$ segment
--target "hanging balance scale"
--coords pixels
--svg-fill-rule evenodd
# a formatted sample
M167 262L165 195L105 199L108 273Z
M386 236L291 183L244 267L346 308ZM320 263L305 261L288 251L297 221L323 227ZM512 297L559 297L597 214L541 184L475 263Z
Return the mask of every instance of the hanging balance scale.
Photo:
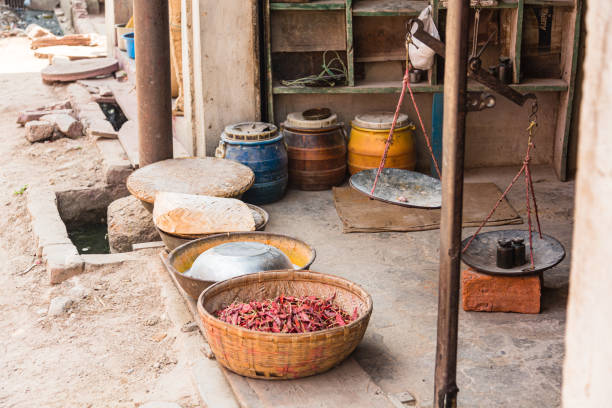
M483 69L480 57L493 37L493 32L480 51L476 51L476 43L478 27L476 23L473 50L468 62L468 77L482 84L520 106L530 99L534 100L529 118L529 140L525 159L522 168L499 199L497 203L475 233L462 242L462 262L480 272L495 275L513 276L540 273L559 264L565 258L565 250L562 244L554 238L541 232L534 190L529 166L530 152L533 146L532 138L537 126L537 112L538 108L536 96L531 93L524 95L516 91L496 77ZM406 71L393 125L390 130L385 151L378 168L365 170L355 174L350 179L351 187L373 199L401 206L436 209L441 207L441 194L440 171L410 87L409 78L410 63L407 56ZM401 169L385 168L386 157L406 88L408 89L439 178L437 179L417 172ZM501 230L479 233L521 174L525 177L527 204L526 205L529 230ZM426 32L422 20L412 19L407 23L406 53L414 37L444 58L445 54L445 44ZM483 92L467 92L466 111L479 111L494 107L496 103L494 95ZM538 231L533 230L531 220L531 200L533 203ZM477 7L477 23L480 9Z

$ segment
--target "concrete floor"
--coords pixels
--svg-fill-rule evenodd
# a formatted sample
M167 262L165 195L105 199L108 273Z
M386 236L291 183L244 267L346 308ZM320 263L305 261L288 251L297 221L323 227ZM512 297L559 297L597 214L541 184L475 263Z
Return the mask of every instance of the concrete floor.
M436 331L439 230L408 233L342 233L340 221L335 210L331 191L311 192L289 190L286 197L280 202L264 206L271 213L267 231L288 234L304 240L316 248L318 256L311 270L341 275L361 285L374 297L374 311L365 338L354 354L356 359L386 393L409 391L417 398L420 407L432 407ZM541 315L460 312L458 369L459 407L560 407L565 317L570 262L567 256L562 263L545 274ZM560 240L569 254L571 247L574 183L559 183L550 167L534 167L534 182L544 231ZM492 181L503 190L517 172L518 168L497 168L468 171L467 182ZM523 216L525 208L524 184L519 182L509 196L510 203ZM476 228L465 228L464 237L474 232ZM505 228L527 228L525 224Z

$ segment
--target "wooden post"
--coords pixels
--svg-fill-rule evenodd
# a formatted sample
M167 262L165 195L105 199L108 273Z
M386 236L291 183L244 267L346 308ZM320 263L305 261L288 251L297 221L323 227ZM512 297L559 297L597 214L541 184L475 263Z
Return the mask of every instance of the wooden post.
M456 382L457 337L460 277L462 211L464 168L465 127L467 82L467 51L469 20L469 0L451 0L448 7L444 87L443 149L442 184L442 202L440 232L440 257L437 338L435 377L434 406L438 408L456 408L458 388Z

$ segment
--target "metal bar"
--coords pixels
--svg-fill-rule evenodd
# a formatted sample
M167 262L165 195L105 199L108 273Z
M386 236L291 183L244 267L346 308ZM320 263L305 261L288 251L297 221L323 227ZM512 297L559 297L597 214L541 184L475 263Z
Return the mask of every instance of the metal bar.
M437 339L434 396L434 406L438 408L456 408L458 389L456 383L457 341L460 274L463 183L467 80L467 70L469 14L469 0L450 0L448 7L446 37L444 89L442 197L440 236L440 254Z
M170 59L169 28L168 1L163 0L134 0L135 45L136 65L136 84L138 109L139 166L142 167L152 163L173 157L173 144L171 106Z
M535 95L530 93L524 95L516 91L500 81L498 78L494 77L486 71L478 66L469 69L469 77L475 80L510 100L521 107L529 99L535 99Z

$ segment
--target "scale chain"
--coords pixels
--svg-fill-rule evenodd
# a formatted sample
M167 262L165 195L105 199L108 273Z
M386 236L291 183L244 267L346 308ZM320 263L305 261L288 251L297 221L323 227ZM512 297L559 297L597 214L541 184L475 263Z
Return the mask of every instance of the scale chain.
M535 269L533 253L532 233L531 210L530 201L533 200L534 206L534 215L535 217L540 239L542 238L542 233L537 204L530 167L531 151L535 146L533 141L538 124L537 118L538 104L536 99L532 106L532 110L529 116L529 125L527 129L528 135L528 139L526 153L522 167L512 180L500 197L492 209L462 250L462 254L466 251L485 225L489 220L519 178L524 172L526 188L526 208L529 231L529 236L530 258L531 268Z
M403 101L405 95L406 89L408 89L415 110L432 159L439 179L441 178L441 174L438 163L433 152L430 139L427 133L410 85L409 75L411 67L409 56L409 47L411 43L416 46L412 41L412 35L409 27L406 37L405 45L406 51L406 68L403 80L402 88L394 116L391 128L385 145L385 149L378 168L372 188L370 192L370 196L373 196L380 174L385 166L388 153Z

